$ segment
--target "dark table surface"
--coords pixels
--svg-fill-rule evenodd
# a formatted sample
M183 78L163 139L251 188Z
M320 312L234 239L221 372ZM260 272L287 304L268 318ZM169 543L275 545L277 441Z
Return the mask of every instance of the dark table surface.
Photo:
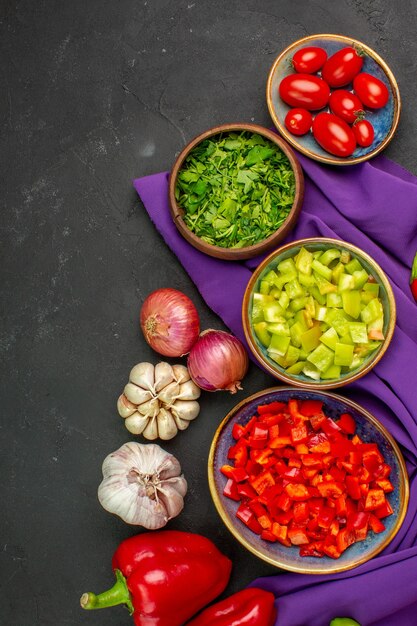
M0 0L0 38L2 85L0 92L1 226L1 355L2 409L1 436L0 623L5 626L130 624L128 613L121 608L95 613L82 612L78 603L82 591L106 589L112 582L110 559L118 543L136 531L102 509L96 498L103 458L131 438L114 406L134 363L161 360L146 344L138 326L138 310L149 291L172 285L188 294L198 306L203 328L224 326L208 308L184 270L156 232L133 189L132 178L171 168L175 156L194 135L218 123L241 121L271 125L264 96L267 73L276 55L289 43L305 35L323 32L347 34L370 45L389 63L398 80L403 102L401 124L386 154L417 174L416 130L417 6L412 0L394 2L387 0L231 0L65 1ZM163 446L179 458L190 487L184 511L168 527L201 533L211 538L235 563L227 593L237 591L259 575L274 574L274 569L245 551L224 527L211 502L206 477L206 461L211 439L220 419L236 404L236 397L221 393L203 395L200 414L192 426ZM251 364L240 399L275 382Z

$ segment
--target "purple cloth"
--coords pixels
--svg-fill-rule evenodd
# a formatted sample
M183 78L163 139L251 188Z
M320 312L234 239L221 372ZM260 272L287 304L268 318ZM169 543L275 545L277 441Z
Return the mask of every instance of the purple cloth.
M391 346L374 370L342 391L376 415L401 445L410 477L410 502L406 518L400 531L383 553L362 566L340 574L323 576L303 575L288 573L258 579L252 584L272 591L276 595L280 626L326 626L334 616L351 616L364 625L417 626L417 484L416 475L417 453L417 309L411 295L408 282L412 260L417 247L417 179L398 165L381 156L361 165L343 168L327 167L300 156L306 179L305 199L299 222L286 241L316 236L334 237L355 244L371 255L387 273L393 287L397 304L397 324ZM209 257L190 246L177 231L170 217L168 202L168 173L162 173L133 181L150 217L168 245L177 256L208 304L223 320L233 333L242 339L241 306L244 290L252 272L262 257L244 262L228 262Z

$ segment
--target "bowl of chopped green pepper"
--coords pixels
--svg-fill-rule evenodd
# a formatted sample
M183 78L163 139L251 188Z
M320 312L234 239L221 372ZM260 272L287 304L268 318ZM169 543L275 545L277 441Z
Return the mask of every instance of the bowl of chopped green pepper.
M255 124L228 124L215 127L201 134L189 143L177 158L171 172L169 187L170 208L175 225L186 240L197 249L213 257L229 260L247 259L258 255L277 245L294 226L302 205L304 189L304 179L301 167L292 149L275 133Z
M253 273L244 295L242 313L244 332L250 348L257 360L273 375L289 384L311 389L335 388L350 383L368 373L380 360L388 348L395 328L396 306L392 288L382 268L367 254L352 244L329 238L311 238L293 242L281 247L266 258Z

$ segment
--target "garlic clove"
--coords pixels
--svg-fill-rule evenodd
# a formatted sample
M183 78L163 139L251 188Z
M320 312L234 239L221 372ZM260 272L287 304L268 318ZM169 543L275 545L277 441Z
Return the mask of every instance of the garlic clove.
M179 364L177 364L172 366L174 373L175 378L179 384L181 384L190 380L190 376L188 370L186 366Z
M159 362L155 367L155 392L158 393L162 389L175 380L175 377L173 369L171 365L164 362Z
M174 403L178 396L180 392L180 385L175 381L174 381L162 389L158 394L158 398L162 403L166 404L168 408Z
M200 409L199 403L194 400L189 401L181 400L176 400L170 408L173 415L175 415L184 420L193 420L198 416Z
M139 386L130 382L125 386L124 390L124 394L129 402L133 403L134 405L138 405L142 404L146 402L152 398L152 393L148 390L146 390Z
M185 382L180 385L180 391L178 395L178 399L187 401L191 400L195 400L199 398L201 394L201 390L191 379Z
M178 488L165 482L162 488L158 489L158 496L161 502L165 508L169 520L175 517L181 512L184 507L184 501L183 497L186 493L179 493Z
M142 433L143 437L144 437L149 440L154 440L158 438L158 428L157 421L156 417L154 417L149 420L147 425L143 432Z
M136 410L136 405L129 401L127 397L123 394L121 394L118 399L117 403L117 407L119 414L122 418L126 418L133 414Z
M168 440L173 438L177 434L178 430L175 422L172 415L167 409L161 408L157 417L158 429L159 437L163 440Z
M152 398L152 399L137 406L137 410L140 414L145 416L149 418L150 417L155 417L159 410L160 406L159 402L157 398Z
M130 416L125 419L125 425L129 432L136 435L140 435L146 427L148 423L149 418L136 412Z
M189 427L190 421L179 418L177 415L173 415L174 419L178 429L182 431Z
M178 477L181 472L181 467L179 462L176 458L171 455L167 453L166 457L160 462L158 469L158 474L161 480L165 481L174 477ZM155 443L151 445L156 445Z
M154 391L155 374L155 370L154 366L150 363L146 362L142 362L134 366L130 373L129 377L129 381L139 386L152 392Z

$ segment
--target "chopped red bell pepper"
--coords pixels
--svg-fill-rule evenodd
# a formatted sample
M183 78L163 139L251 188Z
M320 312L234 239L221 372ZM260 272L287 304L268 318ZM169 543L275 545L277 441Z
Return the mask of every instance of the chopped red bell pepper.
M257 520L253 512L246 504L242 503L237 510L236 515L250 530L257 534L261 534L262 530L261 526Z
M347 522L347 528L350 529L359 530L365 528L367 528L369 519L369 513L363 512L358 512L349 516Z
M263 405L246 425L236 423L233 433L237 442L229 449L228 457L235 465L224 465L221 470L229 480L225 486L225 495L241 503L236 514L243 522L266 541L277 541L286 546L300 545L300 555L336 558L354 542L365 540L369 532L382 532L384 525L380 520L393 512L387 496L394 488L388 477L392 468L385 462L377 444L364 442L355 432L356 424L350 413L343 413L337 421L327 415L322 402L313 400L300 402L293 398L289 402Z
M249 476L245 469L241 467L235 467L228 465L223 465L220 470L226 477L233 480L238 483L248 480Z
M303 545L300 549L300 556L312 557L316 557L320 558L324 556L323 546L323 542L315 541L317 542L312 542L306 545Z
M257 476L250 481L251 486L255 489L256 492L260 495L269 487L276 484L273 476L271 472L265 470Z
M291 430L291 436L292 442L294 445L304 443L307 441L308 437L308 432L305 423L304 423L294 426Z
M282 544L288 547L291 546L291 542L288 538L288 526L277 522L275 522L272 526L272 531L275 536L276 536L278 541Z
M329 498L337 498L342 495L344 490L342 484L335 481L331 481L324 483L319 483L317 486L319 492L322 497Z
M293 545L299 545L308 544L309 540L307 536L303 527L292 526L288 528L288 537Z
M251 485L250 486L247 482L243 483L237 484L237 491L238 493L242 498L253 499L257 497L257 494Z
M387 479L381 479L375 481L376 485L382 489L385 493L389 493L393 491L394 491L394 487L391 482Z
M371 513L369 517L369 525L373 532L377 533L381 533L385 530L385 526L380 520L380 519Z
M384 500L386 501L380 506L374 510L374 512L377 518L381 519L393 514L393 510L388 500Z
M350 476L350 475L345 478L347 492L350 497L355 500L359 500L361 496L361 492L359 486L359 480L357 476Z
M371 511L377 509L386 503L384 491L381 489L369 489L366 499L365 506L365 511Z
M286 403L282 402L275 401L268 404L258 406L257 409L258 414L261 416L264 414L271 413L281 413L284 409L288 408L287 407Z
M293 518L296 523L302 523L308 520L309 516L309 507L306 501L302 502L295 502L293 508Z
M236 501L240 501L241 500L241 496L238 491L237 487L237 483L233 480L232 479L228 479L223 491L223 494L227 497L231 499Z
M316 416L322 413L323 402L316 400L303 400L300 405L300 413L307 417L311 417Z
M256 424L253 429L250 437L249 438L249 445L251 448L262 449L264 448L267 442L269 435L269 430L267 426L260 424Z
M336 538L336 544L338 549L341 553L345 551L349 546L355 543L356 538L355 531L344 528L339 533Z
M347 413L343 413L340 417L337 423L339 427L344 433L352 435L355 433L356 429L356 425L355 421L351 415Z
M304 484L300 483L294 484L288 484L285 488L286 493L287 493L291 500L296 501L303 501L309 499L311 496L309 489Z
M228 459L234 460L235 467L245 467L248 459L248 449L246 443L242 438L236 444L229 449L228 454Z

